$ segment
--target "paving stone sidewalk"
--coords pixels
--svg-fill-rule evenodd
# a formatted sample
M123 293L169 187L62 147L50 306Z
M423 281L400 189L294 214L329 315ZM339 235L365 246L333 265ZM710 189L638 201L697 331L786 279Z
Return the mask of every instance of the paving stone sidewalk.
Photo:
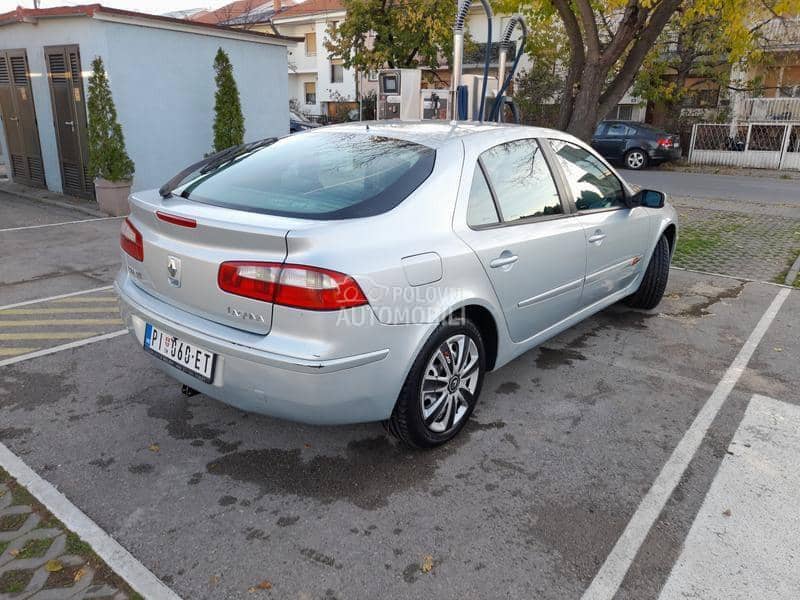
M687 206L676 203L681 227L678 246L673 261L674 266L764 281L782 283L785 275L800 252L800 218L757 212L733 212Z
M0 600L58 600L75 599L120 600L142 598L130 590L76 535L68 531L6 474L0 470Z

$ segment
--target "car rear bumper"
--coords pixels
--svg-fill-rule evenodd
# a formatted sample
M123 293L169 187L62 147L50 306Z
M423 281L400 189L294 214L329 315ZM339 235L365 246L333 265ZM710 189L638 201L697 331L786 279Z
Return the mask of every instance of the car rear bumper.
M217 360L212 383L208 384L155 357L150 356L156 366L178 381L220 401L243 410L310 424L341 424L384 420L390 416L409 367L427 332L423 325L385 325L375 322L361 326L375 329L370 334L376 347L368 352L327 357L299 356L280 352L278 348L263 349L244 346L219 336L219 327L216 323L204 331L204 319L178 310L144 291L134 284L129 274L122 270L117 278L115 287L120 297L121 313L129 330L140 346L144 344L145 326L149 323L185 341L215 353ZM209 328L218 335L208 335ZM231 329L232 339L238 331Z
M651 161L658 162L675 161L681 158L681 148L672 148L668 149L664 148L657 148L653 150L650 150L649 154Z

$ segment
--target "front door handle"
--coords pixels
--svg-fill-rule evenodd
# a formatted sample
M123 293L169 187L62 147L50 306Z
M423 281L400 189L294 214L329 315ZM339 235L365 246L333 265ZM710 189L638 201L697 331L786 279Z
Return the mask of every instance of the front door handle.
M598 229L588 239L588 243L599 243L603 241L607 237L605 233Z
M490 268L498 268L508 266L513 264L518 261L518 256L507 252L504 252L498 257L494 259L490 262Z

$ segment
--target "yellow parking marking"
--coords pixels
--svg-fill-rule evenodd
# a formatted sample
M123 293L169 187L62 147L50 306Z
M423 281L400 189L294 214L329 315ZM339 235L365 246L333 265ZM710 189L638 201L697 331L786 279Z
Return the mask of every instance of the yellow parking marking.
M89 318L85 319L53 319L31 320L0 320L0 328L11 327L29 327L75 325L120 325L123 323L121 319L102 319Z
M36 340L51 340L74 339L80 339L91 336L96 335L96 332L91 332L86 331L82 332L31 332L9 333L0 333L0 341L13 341Z
M0 348L0 356L13 357L22 354L33 352L40 348L34 347L12 347L10 348Z
M4 311L0 311L0 316L11 315L33 315L87 313L113 313L118 309L114 306L110 307L80 307L58 308L24 309L11 309Z
M117 303L119 299L115 296L89 296L85 297L75 297L63 298L52 301L55 303L90 303L110 302Z

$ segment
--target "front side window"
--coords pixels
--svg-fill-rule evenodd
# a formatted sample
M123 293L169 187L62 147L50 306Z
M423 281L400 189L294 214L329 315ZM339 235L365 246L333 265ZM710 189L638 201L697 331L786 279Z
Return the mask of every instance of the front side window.
M569 182L575 193L575 202L578 210L591 210L606 209L625 206L625 193L620 181L603 162L586 150L574 144L560 140L551 139L549 141Z
M283 138L271 145L240 157L210 173L196 177L179 189L180 195L193 201L261 213L321 220L363 217L383 213L400 203L428 178L433 169L436 151L432 148L403 140L364 133L341 133L333 131L317 131Z
M481 159L487 175L492 184L503 221L508 222L529 218L562 214L563 210L554 180L537 141L533 139L525 139L511 142L493 147L482 154Z
M474 172L470 193L468 205L467 222L470 227L479 227L488 225L497 224L499 220L493 198L489 187L480 165L476 165Z

